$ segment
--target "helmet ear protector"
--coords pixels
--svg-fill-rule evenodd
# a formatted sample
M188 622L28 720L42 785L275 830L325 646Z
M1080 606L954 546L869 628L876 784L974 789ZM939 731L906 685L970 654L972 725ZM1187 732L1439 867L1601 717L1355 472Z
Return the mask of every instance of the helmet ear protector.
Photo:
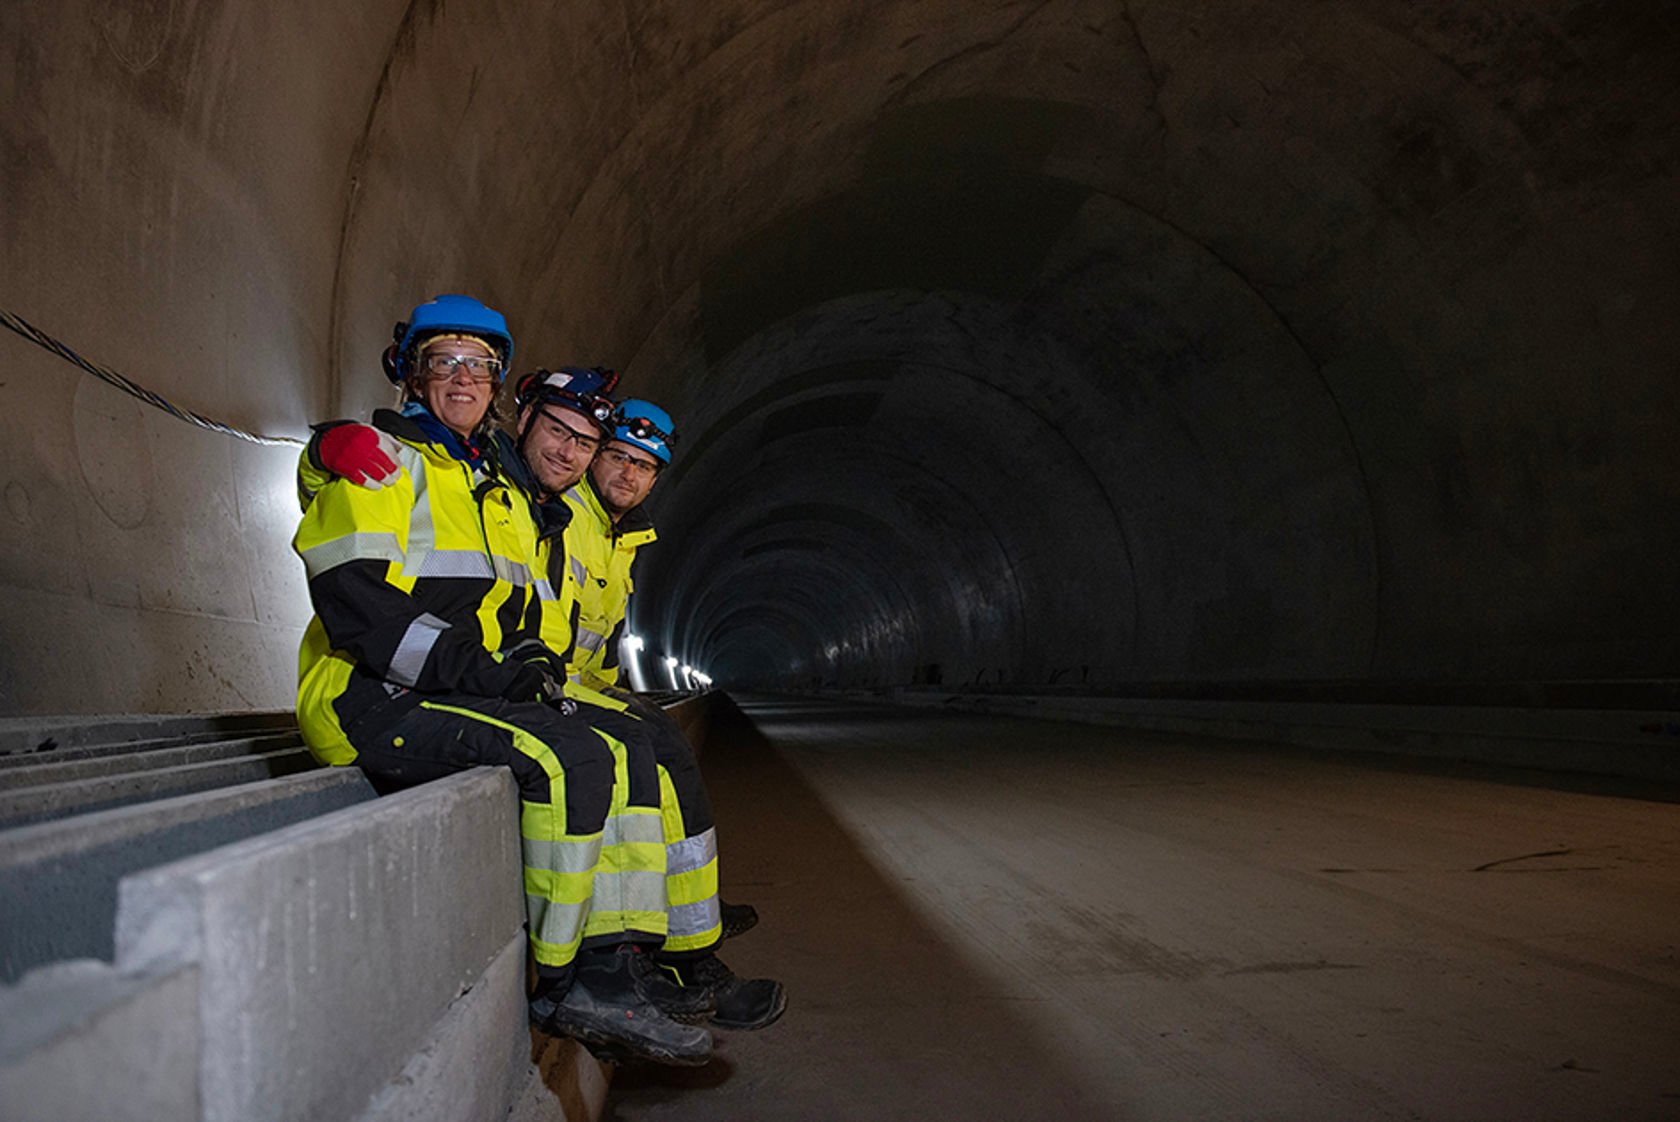
M383 351L381 359L382 369L389 380L394 383L399 383L403 380L398 371L400 350L402 341L406 336L409 326L408 321L398 321L393 328L393 342Z

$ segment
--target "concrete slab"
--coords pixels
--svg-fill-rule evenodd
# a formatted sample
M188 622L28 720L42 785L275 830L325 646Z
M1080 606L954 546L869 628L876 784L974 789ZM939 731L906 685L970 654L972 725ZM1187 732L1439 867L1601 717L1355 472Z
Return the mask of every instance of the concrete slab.
M1664 783L1680 783L1680 714L1669 711L1223 700L1213 701L1020 693L960 692L908 689L873 693L870 698L919 707L1117 726L1137 729L1275 742L1330 749L1473 760L1513 766L1619 776Z
M296 729L295 714L288 710L165 715L140 714L29 716L0 718L0 756L42 753L97 746L176 738L220 738Z
M58 753L25 757L26 763L0 769L0 792L194 764L246 757L302 745L301 736L293 731L272 735L209 740L186 744L165 744L115 752L105 751L73 759L60 757Z
M1377 759L1079 725L824 702L744 702L748 721L718 721L705 764L717 812L725 895L757 905L763 921L722 953L738 974L781 977L790 991L787 1016L763 1033L722 1033L713 1064L690 1072L621 1070L614 1079L609 1114L622 1122L708 1122L748 1118L984 1118L1196 1122L1545 1119L1549 1122L1672 1122L1680 1102L1680 968L1673 917L1680 913L1680 805L1596 794Z
M358 769L321 769L304 774L51 821L0 832L0 914L7 918L0 932L0 982L14 982L26 972L49 962L78 958L112 960L118 883L123 876L375 798L372 788Z
M149 800L276 778L315 769L319 766L305 748L297 747L219 760L0 792L0 829L138 803Z
M450 1005L428 1039L360 1116L358 1122L457 1122L468 1119L499 1119L524 1083L528 1071L525 986L527 942L522 933L509 940L475 984Z
M136 974L120 972L100 963L77 962L38 972L19 987L0 987L0 1116L19 1122L51 1119L57 1122L149 1122L198 1118L197 1060L199 1048L199 972L193 965Z
M515 792L506 770L478 769L124 879L119 890L117 960L126 967L198 963L202 977L199 1014L205 1030L200 1077L206 1119L246 1122L356 1117L426 1044L436 1023L522 930Z

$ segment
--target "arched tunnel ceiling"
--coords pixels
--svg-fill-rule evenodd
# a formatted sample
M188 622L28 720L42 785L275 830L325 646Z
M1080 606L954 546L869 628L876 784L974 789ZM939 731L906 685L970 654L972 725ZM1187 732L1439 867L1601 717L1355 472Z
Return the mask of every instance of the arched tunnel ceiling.
M397 311L438 290L472 290L506 311L520 341L517 366L604 362L624 371L627 391L669 405L684 437L650 504L662 536L640 564L633 624L653 648L742 683L1000 682L1102 686L1138 681L1653 675L1673 668L1680 618L1670 559L1679 543L1680 229L1680 26L1670 5L1579 0L1182 4L1111 0L490 4L313 5L307 33L255 0L146 7L16 5L5 18L16 112L7 126L8 240L8 305L31 294L79 339L119 356L193 346L211 369L139 363L142 380L235 417L301 422L387 403L372 365ZM128 535L121 500L97 499L122 531L78 532L116 557L170 549L147 523ZM244 590L215 587L183 607L213 616L244 596L269 628L263 593L285 583L260 561ZM284 555L282 502L242 530L243 556ZM10 587L74 594L9 549ZM80 298L93 289L144 311L127 333ZM163 578L141 581L140 612L179 606ZM27 481L44 496L67 494L56 461ZM261 338L261 378L246 377L250 339ZM63 425L61 402L22 406Z

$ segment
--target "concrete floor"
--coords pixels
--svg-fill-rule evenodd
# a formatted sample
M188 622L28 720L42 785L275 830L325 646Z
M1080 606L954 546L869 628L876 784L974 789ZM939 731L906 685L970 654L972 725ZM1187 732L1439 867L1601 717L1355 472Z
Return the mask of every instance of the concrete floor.
M1489 772L1449 774L1406 765L1091 728L824 703L743 699L743 719L722 722L704 759L719 808L726 897L758 904L762 924L726 949L737 972L780 976L791 990L786 1018L761 1034L720 1034L719 1056L704 1070L621 1069L609 1099L609 1119L808 1119L1680 1119L1680 805L1545 787Z

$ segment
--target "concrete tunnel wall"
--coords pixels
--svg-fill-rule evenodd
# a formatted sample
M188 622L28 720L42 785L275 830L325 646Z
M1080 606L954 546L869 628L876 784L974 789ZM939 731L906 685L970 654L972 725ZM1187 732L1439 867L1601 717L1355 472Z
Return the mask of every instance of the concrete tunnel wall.
M677 415L684 440L652 503L663 541L640 568L635 628L725 685L1033 683L1668 676L1678 660L1680 337L1680 28L1671 6L1562 0L1452 5L856 2L261 4L253 0L21 1L0 8L3 307L187 408L268 433L389 402L375 357L406 307L439 291L472 291L509 314L519 367L604 362ZM0 710L14 713L187 710L289 705L307 598L290 548L293 449L256 447L181 425L6 332L0 340L4 545L0 549Z

